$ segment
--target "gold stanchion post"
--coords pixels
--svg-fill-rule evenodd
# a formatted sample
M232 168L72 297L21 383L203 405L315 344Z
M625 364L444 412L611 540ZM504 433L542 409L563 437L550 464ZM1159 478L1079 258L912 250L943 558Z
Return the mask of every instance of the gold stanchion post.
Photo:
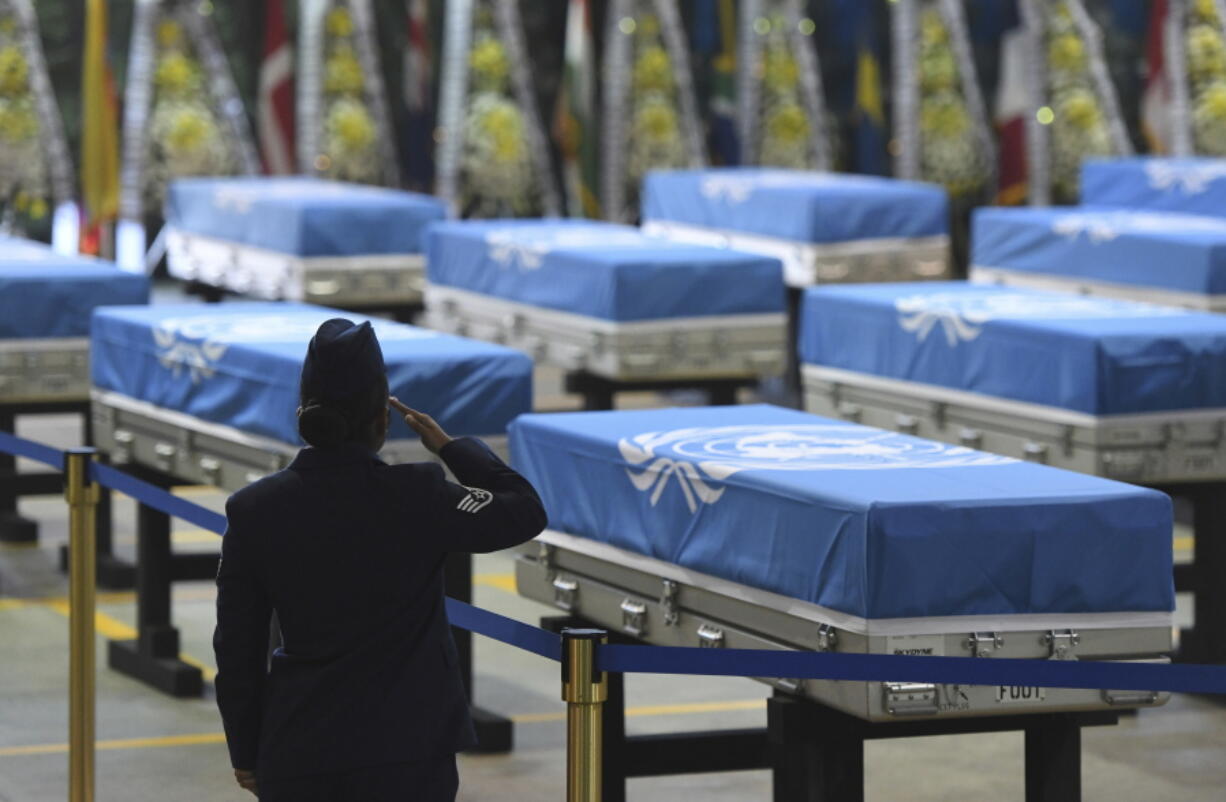
M65 495L69 508L70 620L70 665L69 802L93 802L95 789L94 755L95 745L95 636L96 528L95 509L100 497L98 485L89 479L89 468L96 452L91 447L67 451L65 459Z
M596 629L562 629L562 698L567 704L567 802L600 802L602 793L603 743L602 735L603 705L608 696L607 675L595 668L595 645L607 643L607 632Z

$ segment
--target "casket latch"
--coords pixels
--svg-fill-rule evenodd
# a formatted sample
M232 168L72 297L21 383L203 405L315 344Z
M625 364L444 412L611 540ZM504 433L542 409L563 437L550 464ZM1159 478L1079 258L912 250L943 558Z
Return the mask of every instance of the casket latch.
M1063 630L1051 630L1042 637L1042 643L1050 648L1050 660L1076 660L1075 648L1080 642L1079 634L1075 630L1067 629Z
M644 602L627 597L619 605L622 617L622 628L624 632L636 637L641 637L646 634L647 626L647 608Z
M725 646L725 635L723 630L710 624L704 623L697 628L698 646L705 648L721 648Z
M676 626L679 622L680 617L678 601L679 585L675 581L665 579L663 584L661 603L664 615L664 625L669 626Z
M1003 637L997 633L989 632L977 632L970 635L965 642L965 647L970 650L973 657L991 657L993 653L1003 647Z
M838 642L837 630L831 624L822 624L818 627L817 634L817 651L824 652L834 651Z
M575 611L578 592L578 582L573 579L564 578L559 576L554 578L551 583L554 590L554 605L569 612Z

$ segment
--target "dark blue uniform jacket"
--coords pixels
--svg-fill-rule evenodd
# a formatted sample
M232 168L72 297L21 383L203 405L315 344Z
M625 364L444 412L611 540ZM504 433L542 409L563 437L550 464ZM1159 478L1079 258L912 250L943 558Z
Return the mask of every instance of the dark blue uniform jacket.
M476 743L445 610L442 568L447 552L491 552L534 538L546 525L544 509L534 489L479 441L463 438L442 447L440 455L462 485L448 481L440 465L429 463L389 466L361 446L302 450L289 467L234 494L227 503L228 524L217 581L216 692L234 768L255 769L259 778L272 779L346 770L395 762L426 761L452 754ZM270 615L276 610L283 642L268 665Z

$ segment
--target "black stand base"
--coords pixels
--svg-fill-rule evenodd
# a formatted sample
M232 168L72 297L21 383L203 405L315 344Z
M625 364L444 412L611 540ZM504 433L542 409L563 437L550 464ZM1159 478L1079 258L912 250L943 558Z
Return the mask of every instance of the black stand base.
M500 754L510 752L513 747L513 722L508 718L481 708L474 706L470 709L478 741L478 745L468 752L472 754Z
M14 512L0 513L0 543L13 544L33 544L38 542L38 527L37 523Z
M174 657L158 657L141 648L141 643L137 640L110 641L108 645L108 665L113 670L147 684L172 696L181 698L198 697L203 694L203 678L201 670Z

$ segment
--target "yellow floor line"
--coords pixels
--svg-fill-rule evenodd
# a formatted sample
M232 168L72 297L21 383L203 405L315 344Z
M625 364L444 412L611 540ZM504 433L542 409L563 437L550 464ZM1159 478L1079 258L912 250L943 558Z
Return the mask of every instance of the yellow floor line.
M102 751L153 748L225 743L224 733L203 733L174 736L104 740L96 741L95 750ZM8 757L67 753L68 744L43 744L37 745L0 748L0 757Z
M215 545L220 542L220 536L207 530L200 529L172 531L171 535L172 544L179 545L202 543L210 543ZM136 534L130 534L115 538L115 543L121 545L131 545L137 542Z
M1178 536L1174 538L1174 550L1178 552L1189 552L1193 550L1194 544L1194 537L1190 536Z
M515 577L513 573L490 573L488 574L478 574L474 576L474 582L478 585L493 587L511 593L516 593L516 587Z
M211 682L215 679L217 672L212 666L190 655L186 654L180 653L179 657L184 662L201 670L204 681Z
M171 736L102 740L96 742L96 750L101 751L142 749L198 745L211 745L225 743L224 733L201 733ZM627 717L693 714L763 709L765 701L761 699L736 701L659 705L626 708ZM0 747L0 757L15 757L66 753L69 745L61 743L22 746ZM512 716L512 720L518 723L531 723L561 721L565 719L565 712L527 714Z
M207 485L185 485L173 489L174 494L180 496L193 496L215 494L227 495L225 491L221 490L216 487Z

